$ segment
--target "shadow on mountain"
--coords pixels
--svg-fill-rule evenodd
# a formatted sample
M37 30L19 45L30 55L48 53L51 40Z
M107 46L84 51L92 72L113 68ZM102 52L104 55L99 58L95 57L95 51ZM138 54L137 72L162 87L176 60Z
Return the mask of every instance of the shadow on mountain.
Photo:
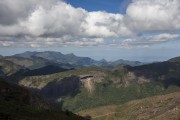
M141 77L142 76L150 80L155 81L161 82L163 84L164 88L167 88L172 85L179 86L180 86L180 62L175 62L165 61L167 62L155 63L140 66L132 67L129 66L127 67L128 71L133 72L137 77Z
M180 80L179 79L171 78L172 79L167 79L163 81L163 84L166 89L170 86L173 85L180 87Z
M24 78L28 76L34 76L47 75L57 73L68 71L73 69L68 69L62 68L58 66L53 65L49 65L41 68L40 68L32 70L26 69L28 68L24 69L21 69L17 71L9 76L6 77L7 79L14 83L17 83Z
M27 71L23 74L26 76L34 76L43 75L47 75L56 73L63 72L70 70L71 69L66 69L53 65L50 65L40 68L32 70Z
M47 99L55 101L53 100L55 100L63 96L68 96L68 95L72 97L79 93L80 92L79 89L81 85L80 78L76 76L69 76L71 77L67 77L62 79L58 79L53 82L51 82L48 84L43 88L42 89L40 92L40 94L47 98Z

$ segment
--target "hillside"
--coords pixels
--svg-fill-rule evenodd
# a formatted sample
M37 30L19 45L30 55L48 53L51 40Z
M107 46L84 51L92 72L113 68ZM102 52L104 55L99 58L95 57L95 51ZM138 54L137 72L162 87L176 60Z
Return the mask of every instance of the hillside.
M0 81L0 119L3 120L84 120L84 118L78 116L68 111L64 112L59 110L59 109L53 107L48 103L40 97L31 93L30 91L20 87L16 85L10 84L3 81Z
M1 74L8 75L10 75L14 73L20 69L22 69L22 67L10 61L2 59L0 59L0 68Z
M95 67L80 68L78 69L72 70L65 72L48 75L42 76L36 76L26 77L18 83L22 85L37 91L42 95L50 99L55 102L61 104L64 109L68 109L74 111L78 111L99 106L111 104L121 104L135 99L139 99L151 96L170 93L176 91L180 91L178 82L174 82L173 80L169 78L170 75L174 75L178 77L179 73L178 72L179 67L175 64L166 69L168 71L176 66L176 71L174 72L164 73L158 70L152 69L155 73L162 73L155 76L150 72L143 72L150 68L153 66L158 66L162 64L164 67L164 63L157 63L136 67L122 66L118 66L112 70L106 70L101 68ZM73 91L69 91L68 88L72 88ZM73 84L75 79L77 84ZM140 72L142 74L136 74ZM66 82L67 79L70 82ZM161 75L165 77L161 77ZM148 76L145 75L150 75ZM179 79L175 80L176 81Z
M78 113L79 115L86 116L91 116L92 120L136 120L179 120L180 118L180 92L175 92L177 93L174 93L163 95L145 98L145 99L131 101L125 104L119 105L111 105L95 108L82 111Z
M134 75L138 77L143 77L148 80L153 81L157 81L162 82L165 88L166 88L171 85L176 85L180 87L180 61L174 62L166 61L164 62L156 63L139 66L133 67L127 67L128 71L133 72Z

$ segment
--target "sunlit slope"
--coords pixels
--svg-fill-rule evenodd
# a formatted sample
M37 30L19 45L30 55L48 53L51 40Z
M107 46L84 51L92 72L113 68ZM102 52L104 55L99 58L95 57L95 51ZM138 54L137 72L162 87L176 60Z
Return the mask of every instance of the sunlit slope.
M122 105L113 105L105 106L87 110L82 111L78 113L79 115L86 116L92 116L90 117L94 120L179 120L180 118L180 92L176 92L174 93L163 95L153 97L149 97L141 100L134 100Z

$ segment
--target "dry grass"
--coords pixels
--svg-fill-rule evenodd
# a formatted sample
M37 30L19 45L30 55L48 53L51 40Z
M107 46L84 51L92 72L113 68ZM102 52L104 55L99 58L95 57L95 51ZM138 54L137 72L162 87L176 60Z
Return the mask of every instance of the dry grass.
M89 115L91 116L93 120L179 120L180 118L180 92L175 92L177 93L172 93L170 94L157 96L146 98L141 100L137 100L131 101L125 104L121 105L113 105L105 106L88 110L85 110L78 113L80 115L84 116Z

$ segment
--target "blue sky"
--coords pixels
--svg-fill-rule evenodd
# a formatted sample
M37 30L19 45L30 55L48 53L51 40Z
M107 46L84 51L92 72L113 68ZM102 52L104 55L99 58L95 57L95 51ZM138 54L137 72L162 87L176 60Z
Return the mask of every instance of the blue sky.
M174 0L173 1L167 0L91 0L38 0L40 1L32 0L8 0L0 2L0 54L5 55L10 55L27 51L58 51L64 53L73 53L79 56L85 56L93 58L97 60L103 59L103 58L111 61L119 59L137 60L146 62L167 60L176 56L180 56L180 32L180 0Z
M68 3L74 6L75 7L80 7L86 9L88 11L105 11L111 13L120 13L125 14L126 10L126 9L128 5L131 1L132 0L66 0L67 2Z

